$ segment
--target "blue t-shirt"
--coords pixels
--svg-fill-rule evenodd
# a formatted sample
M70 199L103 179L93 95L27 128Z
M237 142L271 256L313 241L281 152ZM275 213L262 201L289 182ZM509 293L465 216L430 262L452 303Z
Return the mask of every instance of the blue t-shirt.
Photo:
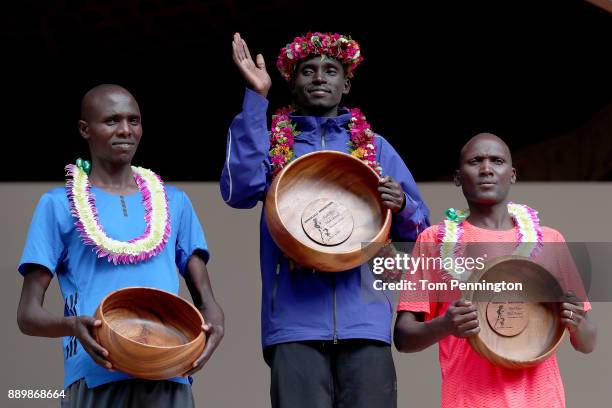
M26 271L26 264L37 264L45 267L58 278L64 302L64 316L93 315L100 302L108 293L121 288L133 286L155 287L176 294L180 291L177 270L184 275L188 259L195 251L207 262L209 257L207 245L202 227L187 195L176 187L166 187L171 227L171 233L163 251L149 260L134 264L115 265L106 258L98 258L92 247L84 244L75 225L76 220L71 214L65 188L54 188L42 196L35 210L18 270L23 275ZM140 192L124 196L127 212L125 216L119 195L110 194L93 186L91 191L95 197L100 224L108 236L117 240L126 241L141 236L145 230L145 211ZM106 383L131 378L126 374L118 371L112 372L96 364L74 337L63 337L64 367L64 386L66 387L83 377L90 388ZM176 382L189 383L185 378L174 378Z

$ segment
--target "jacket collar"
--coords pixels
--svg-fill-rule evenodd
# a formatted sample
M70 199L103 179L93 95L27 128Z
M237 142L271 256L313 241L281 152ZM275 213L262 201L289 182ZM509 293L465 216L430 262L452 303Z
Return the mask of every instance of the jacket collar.
M290 115L291 120L296 124L296 129L301 132L296 138L307 139L311 137L319 137L318 132L323 126L329 129L331 128L338 131L346 127L350 120L351 116L350 112L345 108L339 108L338 116L334 117L302 116L291 114Z

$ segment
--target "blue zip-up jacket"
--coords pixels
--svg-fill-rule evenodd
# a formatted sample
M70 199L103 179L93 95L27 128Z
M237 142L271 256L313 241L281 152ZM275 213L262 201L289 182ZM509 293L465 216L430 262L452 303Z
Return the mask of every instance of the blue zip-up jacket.
M262 299L261 314L263 347L292 341L351 339L358 338L379 340L391 344L391 327L393 308L388 294L379 291L364 297L363 281L371 278L371 274L362 276L360 268L338 273L329 273L303 269L289 270L289 262L272 239L262 211L260 223L260 257L262 281ZM270 145L267 123L268 100L247 88L243 103L243 111L233 120L228 133L226 158L220 183L222 197L227 204L235 208L251 208L264 199L271 182L271 167L268 154ZM428 209L422 200L414 180L400 156L385 139L376 135L377 159L383 170L383 175L389 175L399 182L406 194L406 207L392 217L391 236L396 241L415 241L417 233L429 226ZM331 150L347 152L349 139L347 127L351 114L341 109L338 116L333 118L305 116L290 116L301 133L295 137L294 152L297 157L317 150Z

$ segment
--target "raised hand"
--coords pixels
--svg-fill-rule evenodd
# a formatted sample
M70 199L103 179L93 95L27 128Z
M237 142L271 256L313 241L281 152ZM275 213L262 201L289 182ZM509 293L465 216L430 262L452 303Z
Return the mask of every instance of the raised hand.
M266 97L272 84L271 78L267 72L263 56L259 53L256 57L256 61L254 62L250 54L250 52L246 43L241 37L239 33L235 33L232 41L233 55L233 61L238 68L241 74L247 82L248 86L264 97Z

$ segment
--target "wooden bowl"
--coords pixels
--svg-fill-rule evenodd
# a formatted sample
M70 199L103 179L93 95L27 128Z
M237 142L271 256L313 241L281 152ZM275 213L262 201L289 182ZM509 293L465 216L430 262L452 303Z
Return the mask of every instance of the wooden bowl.
M202 327L204 320L201 314L192 304L173 294L157 289L141 287L129 287L112 292L104 298L96 310L95 318L102 321L102 325L93 330L95 340L109 351L108 359L116 369L136 377L152 380L162 380L182 375L190 369L193 363L203 352L206 339Z
M361 265L375 255L380 246L372 243L382 243L387 240L391 224L391 211L383 207L377 188L379 177L375 171L363 162L347 154L333 151L321 151L307 154L290 163L275 178L267 194L265 205L265 214L268 228L273 239L285 254L303 267L330 272L344 271Z
M484 280L488 282L521 282L524 290L515 292L466 291L463 296L477 305L480 330L478 334L468 338L470 345L480 354L496 365L507 368L520 369L537 365L552 355L561 343L566 329L560 319L560 300L563 294L563 290L555 277L543 267L527 258L516 256L505 256L489 261L482 270L472 275L467 282L478 282Z

